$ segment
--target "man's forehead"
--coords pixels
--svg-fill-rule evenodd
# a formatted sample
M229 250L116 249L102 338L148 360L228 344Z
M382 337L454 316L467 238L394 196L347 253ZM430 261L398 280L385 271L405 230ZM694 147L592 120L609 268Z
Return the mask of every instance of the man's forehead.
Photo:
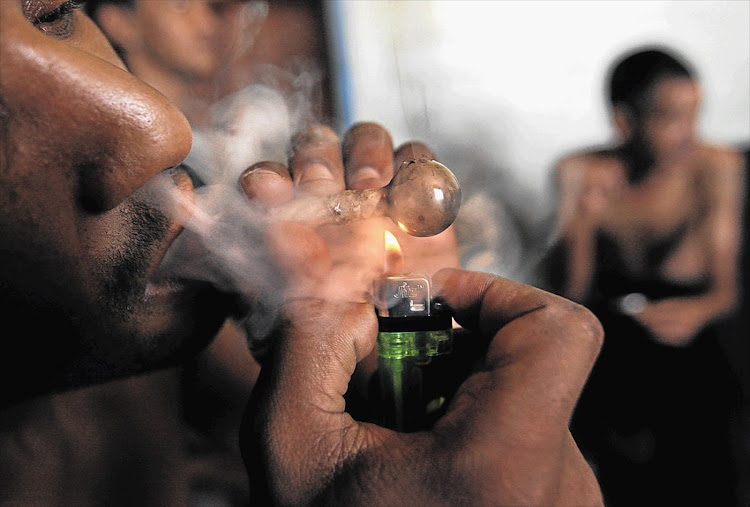
M656 83L652 95L654 105L668 106L675 103L690 102L697 101L700 97L700 87L694 80L687 78L665 78Z

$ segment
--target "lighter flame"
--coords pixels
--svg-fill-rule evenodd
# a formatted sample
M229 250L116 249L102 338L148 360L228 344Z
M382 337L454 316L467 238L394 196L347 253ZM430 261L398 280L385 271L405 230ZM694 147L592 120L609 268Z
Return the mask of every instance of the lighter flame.
M400 245L395 236L395 235L388 230L385 230L384 234L385 248L388 253L396 253L401 256L402 252Z
M401 247L394 234L388 230L385 230L384 234L385 250L385 260L384 273L387 275L400 273L403 269L404 260Z

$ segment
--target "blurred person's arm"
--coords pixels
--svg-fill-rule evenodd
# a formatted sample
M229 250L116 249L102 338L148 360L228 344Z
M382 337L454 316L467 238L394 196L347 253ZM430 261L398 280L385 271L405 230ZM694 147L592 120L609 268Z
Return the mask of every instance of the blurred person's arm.
M556 267L563 272L555 275L561 278L560 287L555 287L556 291L568 298L579 302L583 301L589 292L592 281L595 256L595 236L597 225L597 214L603 205L597 199L598 192L594 189L586 192L586 188L591 186L588 182L587 162L584 156L574 156L563 160L555 168L557 196L557 218L559 239L552 254L563 261Z
M744 174L742 157L734 151L723 148L711 148L706 154L707 162L702 169L700 183L707 195L705 230L699 240L707 251L709 265L710 289L702 295L670 298L650 303L634 317L645 326L662 342L678 346L688 344L707 324L726 315L736 306L738 295L738 268L741 227L742 198ZM664 268L678 270L681 262L690 264L690 258L676 256L674 263L668 263Z

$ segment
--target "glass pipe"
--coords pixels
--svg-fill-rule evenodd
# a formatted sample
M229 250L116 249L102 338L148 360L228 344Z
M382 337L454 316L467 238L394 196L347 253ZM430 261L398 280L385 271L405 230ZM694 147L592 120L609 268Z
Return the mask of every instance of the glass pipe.
M388 185L380 188L361 190L350 190L324 197L312 196L296 200L271 210L269 219L277 221L292 221L315 227L326 224L340 224L375 216L387 216L403 231L413 236L432 236L441 232L451 225L457 216L461 201L460 187L453 173L444 165L434 160L420 158L405 161L397 171Z

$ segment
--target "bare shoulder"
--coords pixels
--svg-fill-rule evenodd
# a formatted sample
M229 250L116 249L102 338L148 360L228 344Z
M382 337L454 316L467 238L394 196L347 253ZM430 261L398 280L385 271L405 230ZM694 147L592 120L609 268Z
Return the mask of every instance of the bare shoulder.
M745 160L741 152L728 146L703 144L699 146L694 169L696 173L698 185L712 196L715 203L730 207L734 207L744 188L744 181L746 177Z
M565 154L559 159L556 165L556 170L561 171L576 169L581 169L594 168L607 163L607 152L603 150L586 150L584 151L578 151Z
M740 151L729 146L713 144L702 144L698 146L697 169L705 172L712 173L719 171L724 172L736 172L741 171L744 167L744 157Z
M555 167L556 177L559 185L567 180L573 180L577 182L595 182L614 181L622 176L622 165L612 153L611 150L602 149L596 150L592 150L594 149L570 153L560 158Z

